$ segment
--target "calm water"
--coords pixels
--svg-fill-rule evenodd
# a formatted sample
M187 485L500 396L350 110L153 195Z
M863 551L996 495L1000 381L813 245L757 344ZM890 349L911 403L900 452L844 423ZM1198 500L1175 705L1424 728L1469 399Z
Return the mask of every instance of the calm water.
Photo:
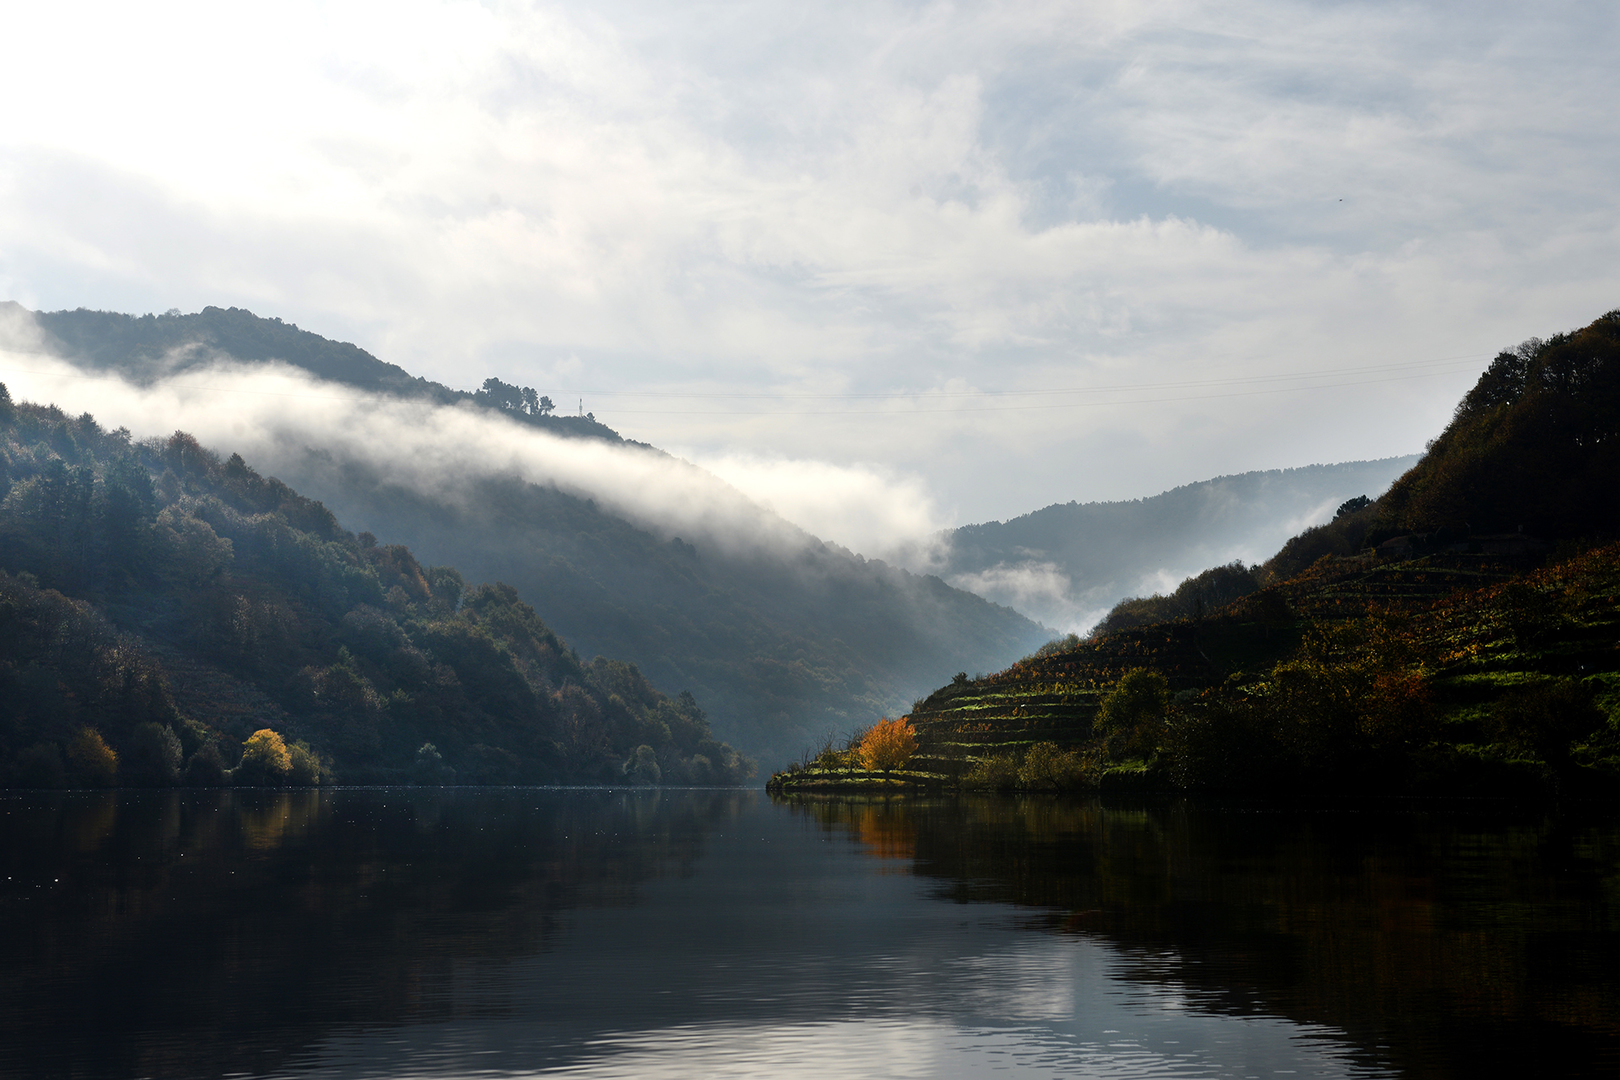
M399 790L23 794L0 796L0 1075L39 1077L391 1076L748 1077L1330 1077L1620 1074L1620 825L1602 814L1442 808L1283 812L1186 804L1134 809L1048 799L778 802L752 791Z

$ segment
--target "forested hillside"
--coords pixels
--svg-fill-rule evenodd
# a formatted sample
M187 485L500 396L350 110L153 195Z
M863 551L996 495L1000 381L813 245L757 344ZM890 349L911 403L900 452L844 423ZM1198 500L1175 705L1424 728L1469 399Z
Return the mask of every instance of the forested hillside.
M1620 311L1579 330L1498 355L1426 456L1380 499L1348 501L1333 522L1301 533L1264 565L1221 567L1188 580L1174 595L1122 603L1097 635L1054 644L1008 668L977 680L963 675L918 703L907 718L919 745L904 774L861 777L834 748L772 782L784 787L903 782L1034 789L1060 787L1310 794L1401 793L1620 795L1620 411Z
M210 308L197 315L131 316L99 312L27 313L42 334L39 346L88 370L113 371L140 384L220 360L281 361L370 393L490 408L489 426L469 439L471 445L502 444L508 420L551 434L588 435L626 455L645 455L678 468L693 491L722 489L736 517L704 532L678 531L631 519L581 481L583 490L520 474L492 459L457 474L454 484L428 490L387 470L395 449L386 443L351 453L311 438L284 439L260 455L276 455L265 469L328 507L350 527L404 543L425 561L455 566L471 579L504 581L585 657L604 655L631 662L666 694L689 690L702 702L718 735L753 756L778 758L904 705L955 670L993 671L1035 648L1050 633L1021 614L927 576L912 574L814 539L747 501L713 477L642 444L630 443L588 417L558 417L545 411L543 393L491 379L474 395L420 380L359 350L248 312ZM785 542L734 544L734 536L752 532Z
M395 782L737 782L751 773L751 764L711 737L706 718L691 695L665 696L630 664L601 657L584 662L507 584L470 585L455 568L423 566L405 546L346 531L328 508L257 472L236 454L223 460L185 434L143 442L53 407L16 403L0 388L0 782L25 785L92 784Z

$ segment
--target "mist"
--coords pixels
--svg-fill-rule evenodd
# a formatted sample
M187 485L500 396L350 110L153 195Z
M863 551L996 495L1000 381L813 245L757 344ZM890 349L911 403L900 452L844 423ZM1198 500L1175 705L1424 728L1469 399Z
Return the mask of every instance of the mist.
M1361 495L1376 497L1418 459L1411 456L1246 473L1188 484L1149 498L1105 503L1055 504L1011 520L960 527L940 536L932 569L952 585L1016 609L1064 632L1086 633L1123 598L1171 593L1187 577L1236 560L1253 565L1271 558L1294 534L1331 520L1344 500Z
M114 375L88 375L64 360L12 352L3 357L14 397L58 404L71 412L89 411L106 427L126 427L136 439L184 430L220 454L240 453L253 468L302 487L321 462L358 463L386 482L463 508L471 482L486 477L516 478L597 502L604 510L662 536L711 545L732 553L768 551L788 555L815 542L807 532L706 471L660 451L599 440L557 437L471 405L448 406L370 395L316 379L286 365L215 364L140 387ZM824 488L809 495L810 504L836 505Z
M870 465L842 465L819 460L765 458L736 454L697 459L705 468L761 505L813 534L870 557L888 560L914 570L927 570L943 540L940 532L951 525L923 479Z
M179 344L140 366L136 384L110 372L94 372L53 353L54 342L23 308L0 308L4 374L20 397L57 402L145 438L184 429L220 453L240 452L250 465L334 506L353 529L370 528L387 540L426 543L428 533L396 535L403 522L364 493L389 488L456 509L488 524L489 482L531 483L583 501L660 539L782 567L812 565L803 556L822 544L923 574L1017 611L1061 632L1087 632L1122 598L1171 591L1183 579L1218 563L1263 561L1302 529L1329 520L1344 498L1381 492L1410 459L1256 473L1195 483L1152 498L1116 503L1054 505L1009 521L956 527L923 478L887 466L732 452L694 454L697 464L646 445L557 435L486 408L388 396L322 379L302 368Z

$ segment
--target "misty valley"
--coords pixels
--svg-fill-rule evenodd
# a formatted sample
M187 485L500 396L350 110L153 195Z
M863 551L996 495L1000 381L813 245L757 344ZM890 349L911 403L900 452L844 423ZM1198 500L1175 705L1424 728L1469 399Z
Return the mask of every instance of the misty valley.
M37 312L5 303L0 319L0 832L2 1075L23 1077L920 1075L1473 1076L1488 1068L1538 1072L1538 1046L1557 1044L1562 1076L1620 1071L1620 500L1620 313L1498 353L1422 455L1222 476L1139 500L1052 506L856 551L800 526L715 474L495 375L470 392L414 376L355 347L235 308L139 317L90 310Z

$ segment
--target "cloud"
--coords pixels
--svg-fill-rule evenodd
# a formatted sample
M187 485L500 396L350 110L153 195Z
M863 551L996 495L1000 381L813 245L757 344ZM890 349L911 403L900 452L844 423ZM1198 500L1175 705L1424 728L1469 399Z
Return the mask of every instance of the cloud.
M1423 444L1494 349L1590 321L1620 292L1612 177L1620 163L1616 23L1594 5L1309 3L1302 0L1074 5L832 4L811 15L773 3L706 6L705 17L655 4L289 3L275 6L35 4L10 14L12 36L35 44L0 68L0 93L22 103L0 134L0 292L35 306L152 310L238 304L350 340L416 372L466 386L494 373L586 404L628 434L708 460L812 461L919 481L951 521L1007 516L1048 502L1138 495L1211 473L1408 452ZM1373 380L1318 391L1242 379L1460 355L1473 361L1415 381ZM1204 378L1220 387L1053 398L1051 388L1175 385Z
M701 467L665 453L599 441L559 438L479 408L442 406L367 395L280 364L237 365L228 359L137 387L112 374L93 374L47 353L48 344L30 315L14 305L0 308L0 363L15 397L44 402L67 401L74 412L91 411L104 425L125 426L140 438L184 429L222 452L240 452L263 471L306 469L309 449L368 464L396 483L455 502L470 476L514 475L602 502L631 521L664 533L721 544L793 549L820 537L874 558L898 559L908 565L923 562L946 524L922 480L875 467L733 456L705 461Z
M1055 607L1071 607L1070 594L1072 583L1070 577L1051 561L1026 561L1012 564L1002 562L984 570L954 574L948 580L952 585L1022 610L1049 610Z
M699 459L700 464L756 502L820 538L833 541L867 556L897 561L909 566L927 562L926 552L946 523L925 484L916 476L898 476L887 470L864 465L847 466L812 460L777 460L737 456Z
M457 505L473 479L513 476L599 502L606 509L650 530L737 552L787 554L813 543L812 537L702 469L661 452L588 439L559 438L466 404L451 406L376 397L313 379L284 365L240 366L224 362L138 388L113 375L93 375L42 354L16 350L16 341L0 357L14 399L66 403L69 412L90 412L106 427L127 427L135 437L159 437L184 429L221 454L238 452L260 472L292 478L309 472L314 456L367 465L383 480Z

